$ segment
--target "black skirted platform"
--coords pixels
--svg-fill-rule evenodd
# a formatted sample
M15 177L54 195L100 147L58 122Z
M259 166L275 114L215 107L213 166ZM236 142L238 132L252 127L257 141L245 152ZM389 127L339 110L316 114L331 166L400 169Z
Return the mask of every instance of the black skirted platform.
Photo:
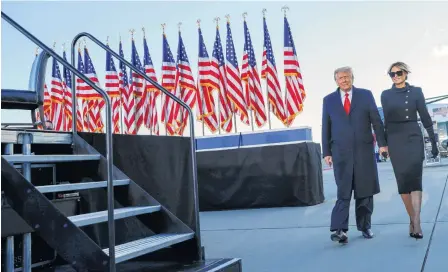
M306 206L319 204L324 201L323 183L320 145L312 142L303 142L243 148L203 151L197 152L200 202L201 211L271 207L296 206Z
M200 209L204 211L269 207L300 206L308 206L322 203L324 199L321 157L321 149L319 144L310 142L298 142L275 145L204 151L197 152ZM114 135L114 164L150 194L167 207L179 218L190 226L194 216L188 212L193 204L193 199L187 197L190 193L192 183L190 166L191 162L189 143L189 138L141 135ZM84 139L102 153L105 143L103 134L81 133Z

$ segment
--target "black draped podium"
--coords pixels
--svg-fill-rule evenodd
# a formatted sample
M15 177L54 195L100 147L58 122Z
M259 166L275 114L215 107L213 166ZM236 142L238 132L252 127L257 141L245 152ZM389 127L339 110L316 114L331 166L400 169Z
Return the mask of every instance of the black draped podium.
M204 151L197 152L200 204L201 211L271 207L316 205L324 201L323 183L320 144L304 142L286 144L222 150Z
M308 142L219 150L197 152L200 211L272 207L316 205L324 201L320 144ZM192 193L192 180L190 166L191 162L189 148L190 142L188 138L178 137L135 135L114 135L114 164L127 175L187 224L191 225L193 219L190 210L193 204ZM81 133L81 136L103 154L104 147L104 134Z

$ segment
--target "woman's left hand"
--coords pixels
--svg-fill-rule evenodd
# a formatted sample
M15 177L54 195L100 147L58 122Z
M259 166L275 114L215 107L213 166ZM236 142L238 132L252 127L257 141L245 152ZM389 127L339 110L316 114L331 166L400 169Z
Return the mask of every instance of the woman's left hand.
M439 153L438 149L436 144L433 143L432 145L432 149L431 152L433 156L433 158L436 158Z

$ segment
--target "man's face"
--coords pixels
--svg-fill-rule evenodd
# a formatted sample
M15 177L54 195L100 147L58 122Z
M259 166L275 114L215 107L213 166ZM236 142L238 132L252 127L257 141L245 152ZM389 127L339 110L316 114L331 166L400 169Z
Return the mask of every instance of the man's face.
M352 87L353 82L351 73L347 72L338 72L336 76L336 81L339 88L344 91L349 91Z

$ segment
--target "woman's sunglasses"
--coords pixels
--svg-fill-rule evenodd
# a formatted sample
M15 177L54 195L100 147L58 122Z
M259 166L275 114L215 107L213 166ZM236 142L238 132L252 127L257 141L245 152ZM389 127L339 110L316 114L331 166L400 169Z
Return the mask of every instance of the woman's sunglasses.
M401 76L403 75L403 71L398 71L396 72L390 72L388 73L391 78L393 78L396 76L394 75Z

